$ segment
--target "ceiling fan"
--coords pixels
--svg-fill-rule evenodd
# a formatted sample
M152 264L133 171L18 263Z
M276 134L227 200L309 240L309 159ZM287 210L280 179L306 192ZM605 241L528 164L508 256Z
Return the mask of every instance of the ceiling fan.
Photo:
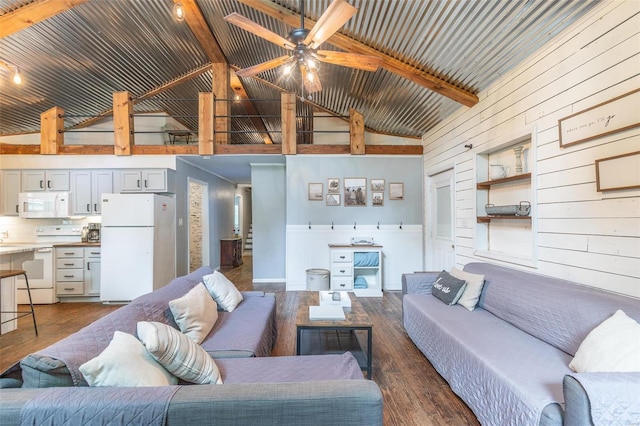
M241 77L247 77L254 76L264 71L283 65L283 73L288 76L297 64L301 73L307 93L312 93L322 90L322 86L318 77L318 62L324 62L369 71L376 71L382 62L381 58L373 56L326 50L318 50L319 46L330 37L356 13L357 9L343 0L334 0L311 29L304 29L304 0L300 0L301 26L290 31L287 37L283 37L267 29L236 12L230 14L224 17L226 21L288 50L292 51L291 55L286 55L237 71L236 74Z

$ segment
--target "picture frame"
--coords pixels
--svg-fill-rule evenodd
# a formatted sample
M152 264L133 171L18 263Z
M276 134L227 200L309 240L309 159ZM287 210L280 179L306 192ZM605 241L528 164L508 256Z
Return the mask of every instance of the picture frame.
M366 206L367 200L367 193L366 178L344 178L344 206Z
M637 167L640 162L640 151L630 153L599 159L595 160L596 174L596 188L598 192L629 189L640 188L640 168Z
M327 184L328 182L327 189L327 193L332 194L339 194L340 192L340 179L338 178L329 178Z
M385 186L385 180L383 179L371 179L370 186L371 191L374 192L372 191L380 192L380 191L384 192Z
M309 183L308 186L308 199L311 201L322 201L324 197L323 196L323 184L321 183Z
M562 148L635 127L640 125L640 121L637 111L637 107L640 103L640 88L560 119L558 123L559 133L559 144Z
M372 200L372 206L380 206L380 207L384 205L384 192L381 191L377 192L379 191L373 192L373 190L371 194Z
M402 183L390 183L389 186L389 199L392 200L404 200L404 184Z
M327 193L326 196L326 206L340 206L341 204L341 198L340 194Z

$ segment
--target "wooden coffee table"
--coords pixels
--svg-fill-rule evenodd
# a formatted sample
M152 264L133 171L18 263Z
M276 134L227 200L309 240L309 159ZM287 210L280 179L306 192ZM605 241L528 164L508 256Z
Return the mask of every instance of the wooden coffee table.
M299 305L296 323L297 336L296 347L296 355L302 355L336 353L342 353L349 351L354 355L362 369L366 370L368 379L372 378L372 329L373 325L368 315L356 297L350 292L351 308L345 308L345 320L309 320L309 306L319 306L319 293L315 291L301 291L299 299ZM358 335L357 331L366 332L366 348L361 344L361 340Z

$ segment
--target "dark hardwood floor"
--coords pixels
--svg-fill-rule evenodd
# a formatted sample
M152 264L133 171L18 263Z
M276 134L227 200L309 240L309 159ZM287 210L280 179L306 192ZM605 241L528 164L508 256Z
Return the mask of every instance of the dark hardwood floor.
M384 398L384 413L385 425L479 425L478 421L468 407L452 392L444 379L440 377L431 365L406 335L402 326L401 291L387 291L382 298L360 298L361 302L373 323L373 379L381 388ZM0 372L31 352L41 349L76 331L120 306L93 303L60 303L53 305L36 305L36 316L38 324L39 336L35 336L30 317L20 318L18 330L0 336ZM276 293L277 299L278 340L272 356L295 355L295 325L298 302L298 292L286 292L284 284L252 284L252 258L244 256L244 265L237 268L221 270L241 290L259 290Z

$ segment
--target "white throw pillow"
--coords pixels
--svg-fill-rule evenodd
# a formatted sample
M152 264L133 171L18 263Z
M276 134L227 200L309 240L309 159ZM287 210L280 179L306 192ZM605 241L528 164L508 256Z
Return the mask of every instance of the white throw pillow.
M164 386L177 384L177 378L173 376L158 363L136 337L120 331L115 331L112 340L101 354L81 365L79 369L90 386L132 387L145 386Z
M202 343L213 327L218 317L217 306L215 302L211 297L203 284L199 283L183 296L169 302L169 307L178 326L182 332L198 344Z
M215 270L214 273L203 277L204 284L211 295L218 305L225 311L232 312L243 299L242 293L238 291L234 284L221 273Z
M617 310L614 315L604 321L590 332L580 345L569 367L577 372L640 372L640 324L628 316L621 310Z
M185 381L198 384L223 384L218 367L212 357L201 347L192 340L177 330L163 323L142 321L137 323L137 335L151 355L168 371L179 378Z
M463 293L457 303L463 306L468 310L473 311L479 300L484 283L484 275L474 274L452 267L450 273L454 277L466 281L467 284Z

